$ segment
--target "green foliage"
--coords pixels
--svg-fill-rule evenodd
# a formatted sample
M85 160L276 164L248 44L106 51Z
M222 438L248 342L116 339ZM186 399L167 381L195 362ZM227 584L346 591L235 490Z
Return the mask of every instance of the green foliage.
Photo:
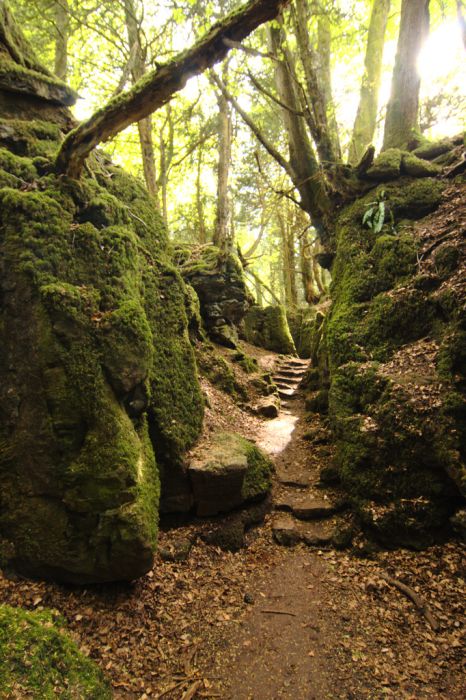
M0 696L5 697L30 697L51 700L55 698L70 700L77 698L85 698L97 700L110 700L112 693L99 668L79 650L76 644L63 628L63 620L51 611L29 612L3 605L0 608Z
M378 200L369 203L362 219L362 224L366 226L376 234L381 232L385 222L386 214L385 190L381 190L378 194ZM389 209L391 227L394 232L394 222L393 215Z

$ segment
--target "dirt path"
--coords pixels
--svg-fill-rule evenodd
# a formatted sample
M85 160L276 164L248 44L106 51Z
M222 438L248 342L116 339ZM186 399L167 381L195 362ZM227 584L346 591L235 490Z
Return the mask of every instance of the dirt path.
M328 546L281 547L272 536L277 514L271 513L262 526L247 533L248 547L234 554L205 544L199 536L203 526L197 523L160 533L161 552L176 540L194 544L186 561L167 561L158 556L153 571L133 584L77 589L50 583L25 581L0 576L0 601L33 609L47 607L59 610L84 650L100 664L112 683L116 700L219 698L223 700L377 700L389 697L398 700L460 700L465 696L462 637L464 621L464 549L456 542L422 552L377 552L370 558L357 558L357 551L336 551ZM290 401L279 431L273 421L267 422L258 441L269 440L269 450L275 453L277 473L274 495L276 502L292 488L294 495L310 493L324 499L326 492L314 490L320 470L331 459L331 446L320 439L310 442L309 437L323 434L317 418L307 422L302 400ZM408 599L382 579L383 571L413 587L427 602L441 625L436 633ZM274 450L273 435L280 439L280 449ZM286 443L284 421L288 424L290 440Z

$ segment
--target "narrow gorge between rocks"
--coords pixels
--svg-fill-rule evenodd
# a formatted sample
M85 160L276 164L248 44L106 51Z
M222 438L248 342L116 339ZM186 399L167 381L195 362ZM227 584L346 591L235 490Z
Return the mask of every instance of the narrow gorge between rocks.
M464 112L465 6L460 0L244 0L184 0L154 4L139 0L0 0L0 700L199 700L204 697L225 700L463 700L465 683L464 660L466 501L466 151Z

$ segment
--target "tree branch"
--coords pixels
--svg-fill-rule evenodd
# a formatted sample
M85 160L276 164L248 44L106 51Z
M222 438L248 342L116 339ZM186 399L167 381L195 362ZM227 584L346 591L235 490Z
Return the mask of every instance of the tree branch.
M169 63L148 74L137 83L132 90L111 99L106 106L99 110L89 119L68 134L61 147L56 160L57 173L65 174L72 178L79 178L86 159L92 151L99 143L109 140L132 123L139 121L169 102L173 95L184 87L189 78L199 74L225 57L229 50L224 40L241 41L263 23L274 18L289 0L251 0L240 9L231 13L222 21L214 25L201 40L192 47L178 55Z
M298 116L303 117L305 116L304 112L297 110L283 102L270 91L265 88L255 77L248 69L247 73L250 80L257 90L263 94L284 109Z
M217 75L212 70L212 78L217 86L221 91L224 96L230 103L259 141L265 149L287 173L293 181L295 175L290 165L288 162L275 148L272 144L262 133L247 113L242 108Z

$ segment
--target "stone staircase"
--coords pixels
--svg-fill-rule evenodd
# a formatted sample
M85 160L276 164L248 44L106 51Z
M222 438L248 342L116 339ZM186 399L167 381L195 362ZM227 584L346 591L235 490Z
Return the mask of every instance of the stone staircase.
M288 401L293 399L297 396L297 391L310 365L310 361L296 358L289 358L280 363L273 377L274 382L277 387L279 396L282 402L282 407L285 408Z
M340 496L332 489L323 489L318 472L306 466L307 460L294 459L285 453L276 460L276 475L277 481L274 491L272 529L274 539L281 545L292 546L300 542L312 547L324 547L343 546L350 537L351 525L349 518L345 513L345 505ZM281 400L282 413L291 415L300 414L299 403L294 403L302 397L299 388L311 361L294 358L287 358L280 363L273 377ZM307 443L304 449L317 451L324 448L329 439L328 431L320 426L316 431L316 444Z

